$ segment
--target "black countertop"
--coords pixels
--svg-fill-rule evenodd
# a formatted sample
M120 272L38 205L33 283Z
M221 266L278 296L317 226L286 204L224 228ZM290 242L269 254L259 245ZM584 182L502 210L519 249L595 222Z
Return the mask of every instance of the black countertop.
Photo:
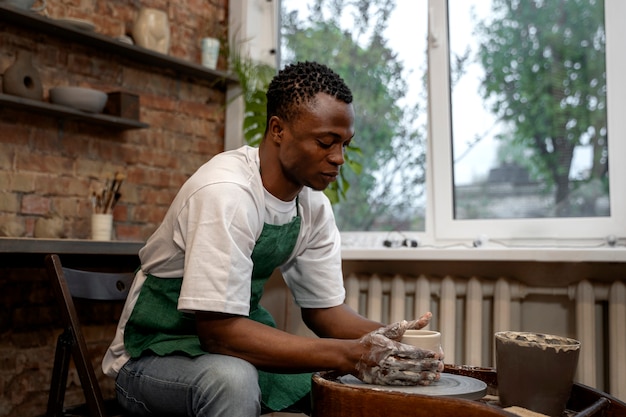
M101 241L70 239L52 239L30 238L0 238L0 253L21 253L44 254L50 253L63 254L68 254L111 255L136 255L145 242L137 241Z
M0 237L0 278L4 277L1 270L16 268L22 269L43 268L45 256L52 253L60 255L65 266L80 268L95 268L105 270L125 270L137 268L140 263L138 253L144 242L132 241L100 241L69 239L14 238ZM29 275L24 275L26 280Z

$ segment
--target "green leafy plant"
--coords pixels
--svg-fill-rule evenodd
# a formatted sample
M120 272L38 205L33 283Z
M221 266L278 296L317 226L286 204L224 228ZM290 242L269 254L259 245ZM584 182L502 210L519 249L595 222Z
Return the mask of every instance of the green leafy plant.
M236 75L239 80L240 87L244 102L244 109L243 132L246 143L252 146L258 146L264 135L266 124L266 92L272 79L276 73L276 69L267 64L258 63L247 57L243 57L238 49L231 48L229 56L229 65L230 71Z
M229 47L229 70L238 77L244 102L244 113L243 128L244 138L247 144L253 146L258 146L263 138L266 126L266 106L267 102L266 91L272 79L276 73L276 69L270 65L256 62L250 58L242 55L239 48ZM333 204L346 198L346 193L350 186L341 169L337 182L332 183L324 192ZM361 149L351 146L346 150L344 168L348 168L358 175L362 168L361 164L353 158L352 154L361 155Z

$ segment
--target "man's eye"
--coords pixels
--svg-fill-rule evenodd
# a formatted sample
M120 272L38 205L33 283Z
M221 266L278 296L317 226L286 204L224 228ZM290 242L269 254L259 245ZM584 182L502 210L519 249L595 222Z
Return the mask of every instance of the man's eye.
M332 143L328 144L324 142L320 141L318 141L319 146L324 149L327 149L331 148L333 144Z

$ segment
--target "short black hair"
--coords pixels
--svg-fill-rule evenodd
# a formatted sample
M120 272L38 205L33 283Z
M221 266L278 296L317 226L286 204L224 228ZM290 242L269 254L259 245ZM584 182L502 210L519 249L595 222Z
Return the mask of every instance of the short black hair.
M274 77L269 86L266 94L267 98L267 125L269 125L269 119L273 116L277 116L284 120L288 121L298 114L301 106L307 104L319 93L325 93L348 104L353 101L352 92L341 77L327 66L314 62L307 61L289 65L284 68Z

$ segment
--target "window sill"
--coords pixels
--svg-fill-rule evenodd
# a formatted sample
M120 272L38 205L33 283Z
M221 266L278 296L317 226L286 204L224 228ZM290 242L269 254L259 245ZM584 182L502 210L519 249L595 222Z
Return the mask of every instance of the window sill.
M626 263L626 247L621 246L615 247L582 247L578 248L540 247L491 247L487 246L481 247L451 247L445 248L441 247L391 248L342 248L342 260L351 260L394 261L410 261L415 260L422 261L522 261L545 262L593 262Z

